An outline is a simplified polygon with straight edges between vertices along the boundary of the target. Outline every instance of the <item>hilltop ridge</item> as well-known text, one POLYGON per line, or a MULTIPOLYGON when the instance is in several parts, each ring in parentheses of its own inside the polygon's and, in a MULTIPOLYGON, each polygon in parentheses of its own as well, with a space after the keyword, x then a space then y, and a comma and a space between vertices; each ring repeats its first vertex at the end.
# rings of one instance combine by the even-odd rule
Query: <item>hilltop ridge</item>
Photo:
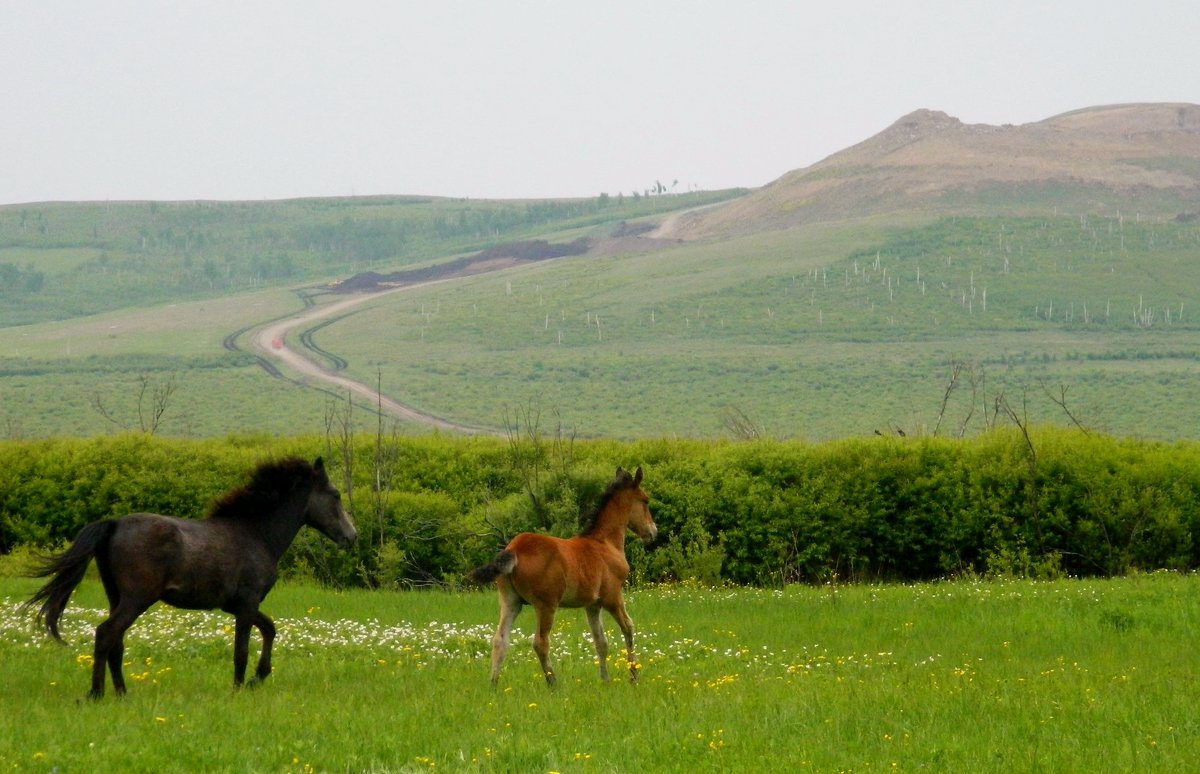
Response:
POLYGON ((908 113, 877 134, 805 168, 795 170, 733 202, 676 219, 669 237, 707 238, 885 212, 918 210, 936 214, 972 214, 986 208, 988 214, 1018 214, 1077 203, 1081 211, 1101 212, 1136 209, 1143 213, 1169 217, 1200 209, 1200 105, 1185 103, 1143 103, 1084 108, 1023 125, 968 124, 942 111, 921 109, 908 113))

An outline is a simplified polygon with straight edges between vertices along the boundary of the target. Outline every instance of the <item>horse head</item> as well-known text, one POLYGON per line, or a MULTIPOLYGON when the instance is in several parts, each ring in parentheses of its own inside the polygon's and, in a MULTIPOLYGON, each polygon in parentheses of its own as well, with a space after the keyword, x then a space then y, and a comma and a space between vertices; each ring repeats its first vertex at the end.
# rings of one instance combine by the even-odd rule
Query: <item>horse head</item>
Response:
POLYGON ((318 457, 312 465, 314 480, 305 511, 305 523, 321 532, 343 548, 350 546, 357 538, 357 530, 342 506, 340 491, 330 483, 322 458, 318 457))
POLYGON ((644 474, 640 465, 632 476, 621 468, 617 469, 617 478, 628 481, 629 490, 627 515, 629 528, 646 544, 650 543, 657 537, 657 528, 652 518, 648 504, 649 497, 640 486, 644 474))

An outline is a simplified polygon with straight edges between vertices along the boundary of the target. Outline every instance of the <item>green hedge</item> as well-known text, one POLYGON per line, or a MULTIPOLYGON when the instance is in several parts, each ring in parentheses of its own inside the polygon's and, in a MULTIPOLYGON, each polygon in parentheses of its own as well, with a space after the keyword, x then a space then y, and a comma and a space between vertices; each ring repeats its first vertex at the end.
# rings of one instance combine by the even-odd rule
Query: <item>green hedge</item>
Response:
POLYGON ((763 585, 839 580, 920 580, 964 574, 1095 575, 1200 567, 1200 445, 1155 443, 1039 428, 1026 439, 1018 430, 1000 430, 971 440, 876 438, 832 442, 566 441, 559 439, 360 438, 344 449, 320 437, 169 440, 138 435, 0 443, 0 554, 24 544, 43 549, 63 544, 88 522, 140 510, 200 517, 216 495, 245 481, 247 473, 264 460, 290 455, 325 456, 333 480, 343 489, 363 537, 352 551, 340 551, 315 533, 304 532, 284 560, 284 572, 334 584, 377 586, 454 583, 518 531, 534 529, 569 535, 617 467, 643 465, 661 538, 651 547, 628 543, 635 582, 681 579, 763 585))

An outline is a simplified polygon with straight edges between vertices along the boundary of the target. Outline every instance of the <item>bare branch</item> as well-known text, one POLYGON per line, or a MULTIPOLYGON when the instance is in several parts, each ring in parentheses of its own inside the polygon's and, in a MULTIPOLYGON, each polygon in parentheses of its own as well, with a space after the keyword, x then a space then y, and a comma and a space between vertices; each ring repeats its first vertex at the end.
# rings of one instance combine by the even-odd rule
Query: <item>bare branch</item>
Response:
POLYGON ((128 430, 128 425, 120 421, 105 405, 99 393, 92 395, 91 403, 92 407, 104 418, 113 424, 123 429, 128 430))
POLYGON ((506 437, 508 441, 510 465, 521 478, 535 513, 544 528, 550 529, 550 520, 540 496, 541 462, 544 456, 543 441, 540 431, 541 409, 532 398, 524 408, 520 407, 510 410, 506 405, 503 417, 506 437))
MULTIPOLYGON (((983 390, 985 382, 985 374, 982 365, 977 371, 973 364, 969 370, 968 374, 971 390, 971 397, 968 410, 960 425, 958 434, 960 438, 965 436, 968 425, 974 414, 981 390, 983 390)), ((986 416, 985 418, 985 430, 986 428, 986 416)))
POLYGON ((932 434, 936 438, 949 401, 957 385, 959 378, 964 366, 962 362, 958 360, 954 360, 951 364, 951 371, 950 378, 945 391, 933 429, 932 434))
MULTIPOLYGON (((157 431, 168 408, 172 397, 177 389, 176 374, 170 374, 164 382, 155 383, 147 374, 138 374, 135 402, 135 411, 137 419, 137 428, 142 432, 152 435, 157 431)), ((133 425, 118 418, 117 414, 106 405, 102 397, 97 393, 92 396, 91 405, 103 418, 125 430, 130 430, 133 425)))
POLYGON ((752 440, 759 439, 762 434, 761 428, 741 409, 731 404, 727 404, 721 411, 721 419, 724 426, 737 440, 752 440))
POLYGON ((1017 426, 1022 434, 1029 456, 1030 469, 1035 469, 1037 464, 1037 454, 1030 435, 1027 405, 1027 396, 1022 392, 1021 410, 1019 414, 1012 406, 1003 394, 997 396, 996 401, 997 412, 1002 412, 1017 426))
POLYGON ((1041 385, 1044 391, 1051 401, 1057 405, 1066 415, 1070 420, 1074 426, 1087 435, 1091 434, 1088 428, 1083 425, 1074 413, 1069 408, 1067 404, 1067 392, 1069 388, 1063 384, 1058 385, 1059 392, 1057 397, 1044 381, 1041 385))
MULTIPOLYGON (((152 435, 156 432, 167 409, 171 397, 177 389, 175 374, 171 373, 166 381, 154 386, 152 390, 149 426, 142 429, 152 435)), ((145 391, 144 388, 139 396, 139 416, 141 413, 141 398, 145 391)))

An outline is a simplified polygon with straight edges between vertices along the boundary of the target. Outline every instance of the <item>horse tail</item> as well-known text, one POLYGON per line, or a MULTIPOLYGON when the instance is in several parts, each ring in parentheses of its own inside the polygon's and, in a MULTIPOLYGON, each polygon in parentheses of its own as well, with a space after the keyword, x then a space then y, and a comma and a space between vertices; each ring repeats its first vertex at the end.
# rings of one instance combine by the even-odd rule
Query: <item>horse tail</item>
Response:
POLYGON ((90 561, 108 542, 117 525, 116 520, 103 520, 88 524, 80 531, 71 545, 64 552, 46 558, 43 564, 34 570, 33 577, 53 577, 26 602, 22 606, 22 610, 41 602, 37 618, 57 641, 63 642, 58 626, 61 617, 71 594, 83 579, 90 561))
POLYGON ((474 569, 467 576, 470 581, 482 585, 494 581, 497 577, 510 575, 517 565, 517 555, 509 550, 501 550, 491 562, 474 569))

